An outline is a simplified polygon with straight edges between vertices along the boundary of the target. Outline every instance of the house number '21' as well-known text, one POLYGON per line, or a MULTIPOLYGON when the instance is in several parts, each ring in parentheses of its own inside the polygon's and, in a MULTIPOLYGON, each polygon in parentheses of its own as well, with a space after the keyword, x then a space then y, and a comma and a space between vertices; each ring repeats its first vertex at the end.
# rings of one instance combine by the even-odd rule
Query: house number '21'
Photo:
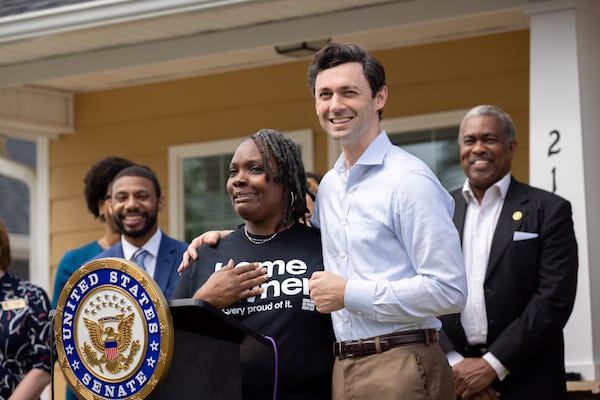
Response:
MULTIPOLYGON (((554 137, 548 149, 548 157, 551 157, 556 154, 560 153, 561 149, 559 146, 560 136, 560 132, 557 130, 552 130, 549 134, 550 137, 554 137)), ((552 193, 556 192, 557 187, 556 184, 556 166, 553 166, 551 170, 552 178, 552 193)))

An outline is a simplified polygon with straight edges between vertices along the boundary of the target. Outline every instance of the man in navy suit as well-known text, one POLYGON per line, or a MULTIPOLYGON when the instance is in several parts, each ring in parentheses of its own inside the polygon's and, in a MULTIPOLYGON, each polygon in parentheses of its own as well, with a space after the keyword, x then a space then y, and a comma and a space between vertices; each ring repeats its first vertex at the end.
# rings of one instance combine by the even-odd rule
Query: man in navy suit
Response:
POLYGON ((179 277, 177 268, 184 252, 187 247, 186 243, 169 237, 158 227, 157 216, 164 206, 164 198, 161 193, 160 185, 153 171, 144 166, 135 165, 125 168, 116 175, 111 186, 110 209, 111 215, 122 234, 121 242, 99 254, 96 258, 113 257, 120 257, 136 262, 152 276, 163 292, 166 298, 170 298, 175 288, 179 277), (142 253, 142 257, 133 257, 142 253))
POLYGON ((467 178, 463 188, 452 193, 456 203, 454 221, 462 240, 468 284, 468 302, 462 313, 442 317, 443 329, 441 343, 454 370, 457 395, 463 399, 566 399, 563 329, 571 313, 575 299, 578 259, 570 203, 559 196, 516 181, 511 175, 511 163, 516 144, 516 135, 513 122, 507 113, 495 106, 477 106, 468 112, 462 122, 459 135, 460 161, 467 178))

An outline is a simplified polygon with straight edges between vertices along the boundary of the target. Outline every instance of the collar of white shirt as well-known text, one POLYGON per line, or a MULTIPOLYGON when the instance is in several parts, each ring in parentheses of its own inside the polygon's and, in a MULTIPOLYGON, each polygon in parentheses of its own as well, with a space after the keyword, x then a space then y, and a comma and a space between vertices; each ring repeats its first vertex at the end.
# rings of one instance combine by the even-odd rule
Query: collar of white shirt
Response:
MULTIPOLYGON (((511 180, 511 172, 509 171, 506 175, 496 182, 486 190, 486 193, 491 190, 499 190, 502 201, 505 199, 511 180)), ((469 183, 468 178, 463 185, 462 192, 463 196, 468 204, 470 203, 471 199, 475 200, 476 198, 469 183)))
MULTIPOLYGON (((160 227, 154 234, 147 242, 143 244, 142 248, 144 248, 149 254, 155 258, 157 257, 160 244, 162 237, 162 232, 160 227)), ((125 259, 130 260, 133 255, 138 248, 138 247, 130 243, 122 235, 121 242, 123 251, 123 255, 125 259)))

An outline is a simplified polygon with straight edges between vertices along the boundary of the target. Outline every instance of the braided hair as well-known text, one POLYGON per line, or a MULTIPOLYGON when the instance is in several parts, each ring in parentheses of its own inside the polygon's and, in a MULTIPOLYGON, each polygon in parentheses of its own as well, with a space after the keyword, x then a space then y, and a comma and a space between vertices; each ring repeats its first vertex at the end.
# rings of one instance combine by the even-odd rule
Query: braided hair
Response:
POLYGON ((283 220, 278 224, 277 229, 282 226, 288 226, 294 221, 301 219, 305 222, 305 215, 308 211, 306 203, 306 197, 307 187, 305 170, 302 160, 300 147, 291 139, 280 132, 272 129, 262 129, 248 137, 256 144, 262 157, 265 168, 265 178, 268 183, 272 177, 275 182, 282 185, 284 190, 283 203, 283 220), (276 164, 275 166, 271 161, 271 155, 276 164))

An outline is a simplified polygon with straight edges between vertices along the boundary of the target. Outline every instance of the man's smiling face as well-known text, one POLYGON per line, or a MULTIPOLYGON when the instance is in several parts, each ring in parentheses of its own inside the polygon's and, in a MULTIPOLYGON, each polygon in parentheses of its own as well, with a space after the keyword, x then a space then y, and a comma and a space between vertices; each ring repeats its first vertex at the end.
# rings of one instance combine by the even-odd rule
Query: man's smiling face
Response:
POLYGON ((465 121, 460 138, 459 151, 461 165, 468 179, 472 189, 479 199, 486 190, 510 171, 513 154, 517 142, 508 143, 499 118, 493 115, 476 115, 465 121))
POLYGON ((387 96, 387 89, 383 88, 374 97, 370 86, 364 74, 362 64, 355 62, 340 64, 335 67, 323 70, 317 74, 315 85, 315 107, 321 125, 328 134, 343 145, 345 143, 359 141, 370 132, 379 133, 379 118, 378 111, 384 107, 387 96))

